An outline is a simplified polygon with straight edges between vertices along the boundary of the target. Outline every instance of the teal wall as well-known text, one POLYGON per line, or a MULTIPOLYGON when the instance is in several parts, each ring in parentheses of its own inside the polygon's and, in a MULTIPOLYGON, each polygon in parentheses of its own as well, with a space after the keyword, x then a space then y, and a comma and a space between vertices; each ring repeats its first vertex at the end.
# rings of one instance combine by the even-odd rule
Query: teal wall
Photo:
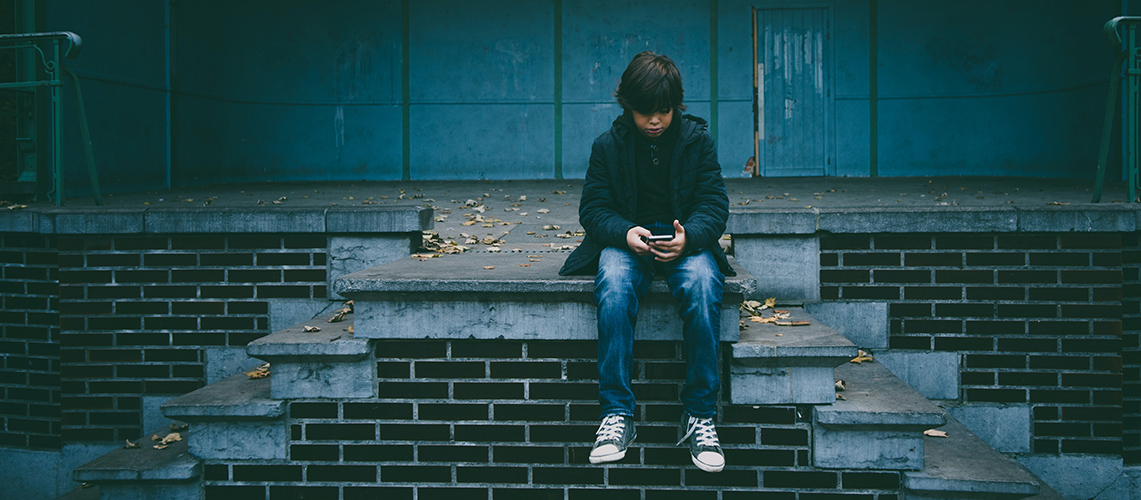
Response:
MULTIPOLYGON (((1092 177, 1111 55, 1100 30, 1103 23, 1123 10, 1120 0, 972 0, 933 2, 898 0, 771 1, 767 0, 559 1, 418 1, 206 0, 163 2, 147 0, 93 0, 85 2, 47 1, 47 28, 73 30, 85 38, 84 53, 71 64, 82 76, 94 133, 95 152, 107 192, 229 182, 340 180, 582 178, 592 139, 607 128, 619 110, 610 95, 631 56, 647 49, 669 54, 682 70, 690 113, 713 119, 724 175, 738 178, 753 150, 753 67, 752 8, 829 6, 832 107, 826 137, 832 157, 830 176, 911 176, 950 175, 1092 177), (875 51, 876 101, 871 101, 872 47, 875 51), (878 127, 869 128, 874 105, 878 127)), ((73 143, 66 156, 71 190, 87 185, 81 152, 73 143)))

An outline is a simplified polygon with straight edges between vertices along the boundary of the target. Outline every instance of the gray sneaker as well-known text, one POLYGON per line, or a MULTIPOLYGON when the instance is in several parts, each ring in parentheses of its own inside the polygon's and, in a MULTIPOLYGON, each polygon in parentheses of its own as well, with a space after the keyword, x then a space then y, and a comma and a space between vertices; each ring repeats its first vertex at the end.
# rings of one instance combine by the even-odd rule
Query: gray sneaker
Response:
POLYGON ((691 457, 694 464, 703 471, 713 473, 722 471, 725 465, 725 457, 720 447, 718 438, 712 418, 697 418, 683 413, 682 427, 686 432, 677 444, 680 445, 688 439, 691 457))
POLYGON ((636 430, 632 418, 620 415, 609 415, 604 418, 596 433, 596 439, 589 457, 590 463, 595 464, 611 462, 624 459, 628 446, 635 440, 636 430))

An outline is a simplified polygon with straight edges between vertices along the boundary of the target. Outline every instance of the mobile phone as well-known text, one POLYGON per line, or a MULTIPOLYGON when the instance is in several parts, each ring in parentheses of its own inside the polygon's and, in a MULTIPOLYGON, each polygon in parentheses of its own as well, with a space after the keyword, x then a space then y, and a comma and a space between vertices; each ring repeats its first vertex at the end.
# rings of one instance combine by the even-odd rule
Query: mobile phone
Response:
POLYGON ((646 238, 646 242, 661 241, 668 241, 673 239, 675 235, 651 235, 646 238))

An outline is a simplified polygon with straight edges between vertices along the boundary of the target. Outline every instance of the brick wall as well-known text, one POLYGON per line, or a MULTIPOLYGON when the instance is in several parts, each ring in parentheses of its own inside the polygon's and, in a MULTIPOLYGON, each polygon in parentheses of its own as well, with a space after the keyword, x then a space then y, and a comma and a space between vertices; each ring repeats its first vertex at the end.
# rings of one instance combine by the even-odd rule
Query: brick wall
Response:
POLYGON ((968 403, 1029 404, 1033 409, 1033 452, 1120 454, 1122 450, 1122 234, 1066 234, 878 235, 825 236, 821 240, 821 295, 823 299, 865 299, 889 302, 889 344, 892 349, 961 352, 961 398, 968 403))
POLYGON ((182 235, 147 237, 59 237, 61 385, 62 397, 62 439, 67 442, 132 440, 153 429, 142 429, 142 399, 147 396, 176 396, 205 385, 204 347, 241 346, 268 333, 268 299, 326 297, 326 237, 322 235, 182 235))
POLYGON ((1137 234, 1123 235, 1123 323, 1124 429, 1124 463, 1134 465, 1141 464, 1141 238, 1137 234))
POLYGON ((637 444, 620 464, 606 467, 588 464, 587 457, 599 419, 597 399, 596 344, 590 341, 423 341, 378 341, 379 399, 346 402, 298 401, 289 403, 290 460, 250 463, 213 461, 205 466, 206 499, 326 498, 463 499, 546 498, 593 499, 756 499, 758 490, 775 499, 895 499, 901 482, 897 472, 817 471, 809 467, 810 411, 789 407, 721 406, 718 431, 730 466, 720 474, 706 474, 691 465, 686 448, 676 446, 681 408, 676 399, 684 378, 680 342, 642 342, 635 345, 634 392, 639 399, 637 444))
POLYGON ((60 449, 60 434, 59 351, 57 261, 54 237, 40 235, 7 233, 0 235, 0 317, 0 446, 36 449, 60 449))

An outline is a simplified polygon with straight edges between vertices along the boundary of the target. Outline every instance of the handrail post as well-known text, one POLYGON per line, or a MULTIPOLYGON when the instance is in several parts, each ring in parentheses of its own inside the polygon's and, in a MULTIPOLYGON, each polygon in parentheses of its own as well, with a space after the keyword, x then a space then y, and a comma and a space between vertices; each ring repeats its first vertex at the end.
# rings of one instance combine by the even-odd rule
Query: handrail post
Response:
POLYGON ((1137 108, 1141 101, 1141 45, 1136 34, 1141 23, 1141 17, 1130 17, 1122 16, 1109 20, 1103 27, 1103 33, 1115 51, 1115 60, 1110 72, 1110 87, 1107 103, 1096 175, 1093 203, 1100 202, 1117 100, 1119 96, 1123 66, 1126 80, 1126 95, 1122 113, 1122 132, 1128 196, 1130 202, 1141 202, 1137 195, 1139 176, 1138 172, 1141 167, 1139 136, 1141 132, 1141 111, 1137 108), (1118 30, 1118 26, 1125 26, 1125 38, 1118 30))

